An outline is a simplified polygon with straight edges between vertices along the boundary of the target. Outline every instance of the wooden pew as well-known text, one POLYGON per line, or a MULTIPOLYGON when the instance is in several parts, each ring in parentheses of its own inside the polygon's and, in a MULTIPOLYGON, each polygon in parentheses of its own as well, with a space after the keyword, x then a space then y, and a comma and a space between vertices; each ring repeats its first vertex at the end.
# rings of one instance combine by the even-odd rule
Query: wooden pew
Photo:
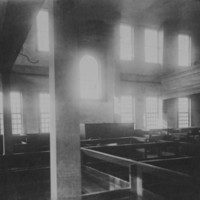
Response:
POLYGON ((99 192, 86 194, 82 195, 82 200, 127 200, 134 199, 134 195, 131 193, 130 189, 120 189, 118 190, 111 191, 99 192))
POLYGON ((127 144, 142 143, 146 141, 146 138, 138 137, 118 137, 120 138, 116 138, 100 139, 93 139, 85 140, 81 140, 81 147, 85 147, 100 146, 110 145, 111 146, 116 145, 127 144))
MULTIPOLYGON (((191 199, 188 197, 192 197, 192 199, 198 200, 200 193, 199 189, 200 187, 200 177, 192 176, 189 174, 153 165, 153 161, 150 166, 150 164, 140 162, 116 156, 101 152, 95 150, 82 148, 82 152, 88 156, 98 159, 114 164, 129 168, 129 175, 131 178, 130 182, 131 186, 130 192, 136 195, 136 200, 145 199, 156 199, 160 200, 167 199, 165 200, 171 199, 175 200, 180 199, 191 199), (149 182, 149 177, 153 178, 149 182), (181 190, 182 187, 185 190, 181 190), (177 191, 175 190, 179 190, 180 192, 177 191), (175 191, 175 193, 172 192, 175 191)), ((184 159, 187 160, 191 158, 182 158, 181 162, 184 162, 184 159)), ((197 168, 200 166, 198 164, 197 168)), ((164 161, 167 162, 167 160, 164 161)))
MULTIPOLYGON (((114 156, 118 156, 129 159, 133 160, 142 161, 156 159, 166 159, 179 157, 184 155, 179 154, 178 152, 177 143, 171 142, 163 142, 159 143, 142 143, 126 145, 113 146, 93 147, 89 148, 89 149, 104 153, 106 153, 114 156)), ((124 180, 128 180, 128 169, 119 165, 116 165, 110 164, 101 160, 85 156, 84 154, 82 157, 82 163, 87 162, 88 165, 95 168, 95 169, 102 170, 106 173, 110 173, 111 175, 115 176, 124 180)))
POLYGON ((187 128, 182 128, 172 129, 168 131, 168 140, 174 140, 186 142, 195 143, 200 143, 200 128, 198 127, 189 127, 187 128))
POLYGON ((107 153, 118 156, 121 156, 127 158, 138 160, 150 159, 160 157, 158 158, 165 157, 169 157, 180 156, 179 149, 180 144, 175 142, 163 141, 164 142, 150 143, 143 143, 127 144, 115 146, 92 147, 89 149, 91 149, 107 153))
POLYGON ((82 189, 85 195, 87 193, 92 193, 102 191, 107 191, 120 189, 129 188, 129 184, 128 182, 113 176, 90 167, 86 166, 82 166, 82 189))
POLYGON ((50 156, 49 152, 39 152, 35 153, 25 153, 27 154, 22 153, 18 154, 6 155, 0 157, 0 189, 1 199, 5 200, 10 199, 27 199, 31 200, 38 199, 49 199, 50 197, 50 156))
POLYGON ((13 141, 14 149, 14 153, 33 152, 45 151, 49 151, 50 149, 50 137, 49 133, 40 133, 42 134, 32 133, 34 134, 20 135, 13 135, 13 141))
POLYGON ((134 124, 132 123, 100 123, 96 124, 85 124, 85 138, 88 139, 92 139, 113 138, 124 137, 128 137, 133 136, 134 130, 134 124))
POLYGON ((22 169, 24 168, 18 169, 14 169, 8 170, 5 172, 6 182, 5 189, 6 195, 5 193, 6 198, 4 199, 27 199, 31 200, 38 199, 49 199, 50 197, 50 168, 48 167, 40 167, 36 168, 22 169))

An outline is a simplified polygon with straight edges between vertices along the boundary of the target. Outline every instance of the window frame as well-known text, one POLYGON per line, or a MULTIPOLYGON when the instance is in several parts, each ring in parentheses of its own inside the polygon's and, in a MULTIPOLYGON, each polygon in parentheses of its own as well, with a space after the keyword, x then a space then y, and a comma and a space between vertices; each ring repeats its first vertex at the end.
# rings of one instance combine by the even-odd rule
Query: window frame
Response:
POLYGON ((164 34, 163 30, 159 30, 154 28, 145 28, 144 33, 144 59, 145 63, 154 64, 162 64, 163 62, 163 46, 164 34), (149 40, 147 41, 148 36, 147 32, 154 32, 156 33, 156 37, 154 38, 156 42, 157 43, 152 45, 148 44, 149 40), (154 61, 152 58, 152 60, 147 57, 149 57, 149 53, 147 52, 153 52, 151 51, 156 50, 156 57, 154 61), (150 51, 147 51, 147 49, 150 49, 150 51))
POLYGON ((146 129, 151 130, 149 129, 154 129, 159 128, 159 111, 160 113, 159 108, 159 98, 157 97, 146 97, 145 102, 145 113, 146 129), (148 103, 148 99, 155 99, 156 101, 156 106, 155 104, 156 110, 157 111, 153 111, 149 112, 147 109, 148 103), (155 126, 152 125, 154 122, 152 124, 153 119, 154 121, 155 119, 155 126), (155 117, 156 118, 152 119, 151 115, 155 115, 155 117), (150 123, 151 125, 149 125, 150 123))
POLYGON ((190 127, 191 123, 191 99, 188 97, 182 97, 178 98, 177 104, 178 104, 178 110, 177 108, 178 113, 177 111, 178 117, 177 115, 178 121, 177 119, 178 128, 186 128, 190 127), (179 101, 181 99, 187 99, 188 103, 188 107, 187 112, 181 111, 179 109, 180 108, 179 101), (187 114, 188 121, 187 122, 187 126, 181 125, 180 116, 180 115, 184 115, 187 114))
MULTIPOLYGON (((17 91, 12 91, 10 92, 10 96, 11 112, 11 116, 12 130, 12 134, 15 135, 20 134, 20 135, 24 134, 24 129, 23 125, 24 127, 23 116, 23 97, 21 92, 17 91), (11 101, 13 101, 12 94, 16 94, 15 93, 19 95, 19 109, 18 113, 17 111, 13 111, 13 110, 14 103, 11 101), (14 121, 19 121, 16 123, 14 123, 14 121)), ((17 110, 18 108, 14 108, 15 109, 17 110)))
POLYGON ((178 45, 178 57, 177 55, 178 61, 178 66, 181 67, 190 67, 192 63, 192 39, 190 34, 185 33, 181 33, 179 34, 178 35, 178 43, 177 41, 178 45), (188 63, 186 64, 180 63, 182 59, 180 58, 184 57, 186 57, 182 55, 181 57, 180 53, 181 55, 180 51, 180 49, 182 53, 182 48, 180 48, 180 44, 179 41, 181 36, 189 38, 188 39, 188 49, 187 47, 188 51, 187 49, 188 63))
MULTIPOLYGON (((41 9, 38 13, 36 19, 36 24, 37 40, 37 50, 40 52, 46 52, 46 53, 50 51, 50 33, 49 12, 47 9, 41 9), (45 29, 41 30, 39 26, 41 25, 39 24, 41 20, 40 18, 39 20, 39 14, 40 16, 41 12, 43 12, 47 13, 47 30, 45 29), (41 47, 40 41, 43 41, 44 39, 45 38, 47 45, 48 46, 43 47, 42 45, 41 47), (47 37, 42 37, 41 35, 45 35, 47 37)), ((43 27, 42 25, 41 27, 43 27)))
POLYGON ((135 57, 134 40, 134 27, 126 23, 121 23, 119 26, 119 57, 120 61, 133 61, 135 57), (125 27, 130 29, 130 38, 123 38, 125 37, 121 35, 122 27, 125 27), (130 54, 127 58, 125 53, 123 56, 123 52, 122 54, 125 45, 126 44, 124 43, 129 44, 130 51, 129 54, 130 54))
POLYGON ((50 114, 50 94, 47 92, 40 92, 39 95, 39 112, 40 126, 39 130, 41 130, 38 132, 43 133, 49 133, 50 131, 50 119, 51 115, 50 114), (46 111, 44 111, 41 109, 41 105, 43 108, 43 105, 49 105, 49 109, 48 106, 46 111), (42 99, 42 95, 46 95, 48 96, 48 100, 47 99, 42 99), (47 117, 42 117, 45 116, 47 117), (48 101, 49 101, 48 103, 47 101, 48 101), (45 124, 44 122, 45 120, 45 124))
POLYGON ((120 122, 123 123, 134 123, 135 126, 135 98, 133 96, 129 95, 123 95, 121 96, 120 97, 120 122), (123 105, 122 104, 122 98, 130 98, 131 105, 128 106, 130 106, 130 110, 131 112, 122 111, 122 106, 125 106, 123 105), (129 115, 131 116, 131 120, 127 120, 126 122, 125 117, 126 119, 128 114, 129 115))
MULTIPOLYGON (((96 56, 89 53, 82 55, 79 62, 79 91, 80 99, 84 101, 85 100, 93 101, 97 101, 101 99, 102 97, 102 77, 101 66, 99 61, 96 56), (94 62, 96 66, 96 76, 97 80, 93 81, 93 83, 88 81, 88 76, 84 77, 82 73, 81 72, 86 70, 80 69, 83 67, 83 68, 87 67, 87 65, 83 66, 85 64, 82 63, 81 65, 81 62, 84 62, 84 58, 88 58, 90 57, 94 62), (84 94, 84 91, 87 91, 85 92, 90 94, 88 95, 84 94), (92 90, 90 89, 91 87, 92 84, 94 87, 92 90), (93 91, 95 92, 90 92, 93 91), (96 95, 93 95, 94 94, 96 95)), ((87 63, 87 59, 85 62, 87 63)))

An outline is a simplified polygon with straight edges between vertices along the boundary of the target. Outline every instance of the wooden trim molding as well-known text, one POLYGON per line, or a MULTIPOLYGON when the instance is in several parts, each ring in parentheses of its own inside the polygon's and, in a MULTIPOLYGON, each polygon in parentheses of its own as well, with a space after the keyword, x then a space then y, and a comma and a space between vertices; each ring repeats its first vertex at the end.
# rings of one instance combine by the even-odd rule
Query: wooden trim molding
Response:
POLYGON ((163 95, 162 93, 164 99, 170 98, 182 96, 185 96, 198 93, 200 92, 200 68, 195 68, 188 70, 174 73, 170 74, 165 77, 162 78, 162 89, 163 95))
POLYGON ((23 75, 30 75, 45 76, 49 76, 49 67, 39 66, 22 65, 14 65, 13 70, 12 68, 12 73, 15 73, 23 75))

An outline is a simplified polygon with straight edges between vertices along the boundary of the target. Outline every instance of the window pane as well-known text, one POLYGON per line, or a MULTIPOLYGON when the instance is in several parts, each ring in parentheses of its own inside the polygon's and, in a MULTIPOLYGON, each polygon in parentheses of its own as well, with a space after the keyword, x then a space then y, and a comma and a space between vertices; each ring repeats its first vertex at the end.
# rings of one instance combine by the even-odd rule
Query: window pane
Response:
POLYGON ((100 96, 100 86, 99 71, 99 67, 97 62, 92 56, 86 55, 81 59, 80 66, 80 95, 82 99, 98 99, 100 96))
POLYGON ((179 66, 189 66, 191 61, 191 44, 190 37, 186 35, 179 35, 178 38, 178 60, 179 66))
POLYGON ((147 129, 151 129, 158 128, 158 120, 159 116, 158 103, 158 99, 155 97, 149 97, 147 98, 146 99, 146 125, 147 129))
POLYGON ((18 92, 11 92, 10 96, 11 100, 11 110, 12 126, 12 133, 15 134, 22 134, 22 103, 21 94, 18 92))
POLYGON ((178 101, 178 124, 179 128, 188 127, 189 125, 189 100, 186 96, 186 98, 179 98, 178 101))
POLYGON ((43 51, 49 51, 49 18, 48 11, 44 10, 42 10, 38 13, 37 18, 37 29, 38 45, 38 50, 43 51))
POLYGON ((146 29, 145 32, 145 61, 148 62, 154 63, 158 63, 159 57, 159 38, 158 31, 156 30, 146 29))
POLYGON ((131 123, 135 120, 132 119, 134 119, 133 115, 134 117, 133 112, 133 98, 130 96, 122 96, 120 101, 121 113, 121 122, 124 123, 131 123))
POLYGON ((158 32, 160 33, 158 34, 159 38, 159 45, 158 43, 159 48, 158 46, 159 50, 158 51, 159 56, 158 60, 159 58, 159 64, 163 64, 163 46, 164 38, 164 34, 163 30, 158 32))
POLYGON ((120 25, 120 59, 123 60, 132 60, 133 52, 132 43, 133 45, 133 38, 132 34, 133 32, 131 27, 127 25, 120 25))
POLYGON ((40 96, 40 130, 43 134, 45 132, 49 132, 50 128, 50 95, 47 93, 41 93, 40 96))

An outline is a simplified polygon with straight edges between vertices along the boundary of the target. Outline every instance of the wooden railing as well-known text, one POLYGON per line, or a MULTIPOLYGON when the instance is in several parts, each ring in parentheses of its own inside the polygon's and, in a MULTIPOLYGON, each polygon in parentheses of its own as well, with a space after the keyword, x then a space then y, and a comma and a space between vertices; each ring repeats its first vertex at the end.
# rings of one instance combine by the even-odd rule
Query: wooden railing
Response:
MULTIPOLYGON (((81 148, 82 153, 87 156, 107 162, 114 164, 115 164, 129 168, 129 178, 130 186, 129 190, 130 194, 129 195, 131 194, 137 198, 134 198, 138 200, 145 199, 163 199, 163 197, 158 194, 157 194, 146 189, 143 184, 144 178, 143 180, 144 175, 149 174, 152 176, 159 178, 163 178, 170 182, 171 183, 179 184, 188 186, 190 188, 200 188, 200 179, 196 177, 193 177, 187 174, 157 166, 151 164, 140 162, 134 160, 128 159, 102 152, 98 152, 97 150, 91 149, 81 148)), ((182 159, 188 160, 186 159, 191 159, 191 157, 186 157, 182 158, 178 158, 176 159, 182 159)), ((90 199, 89 196, 88 199, 90 199)))
POLYGON ((150 143, 140 143, 130 144, 126 144, 111 146, 104 146, 88 147, 92 150, 96 150, 100 152, 106 153, 114 155, 118 155, 118 156, 132 159, 137 160, 152 159, 152 157, 156 158, 167 157, 175 157, 183 155, 182 154, 180 147, 182 146, 177 142, 173 142, 163 141, 165 142, 154 143, 156 142, 150 143))
POLYGON ((141 143, 146 142, 146 138, 140 137, 121 137, 119 138, 115 138, 99 139, 93 139, 85 140, 81 140, 81 147, 88 147, 97 146, 112 145, 129 144, 141 143))

